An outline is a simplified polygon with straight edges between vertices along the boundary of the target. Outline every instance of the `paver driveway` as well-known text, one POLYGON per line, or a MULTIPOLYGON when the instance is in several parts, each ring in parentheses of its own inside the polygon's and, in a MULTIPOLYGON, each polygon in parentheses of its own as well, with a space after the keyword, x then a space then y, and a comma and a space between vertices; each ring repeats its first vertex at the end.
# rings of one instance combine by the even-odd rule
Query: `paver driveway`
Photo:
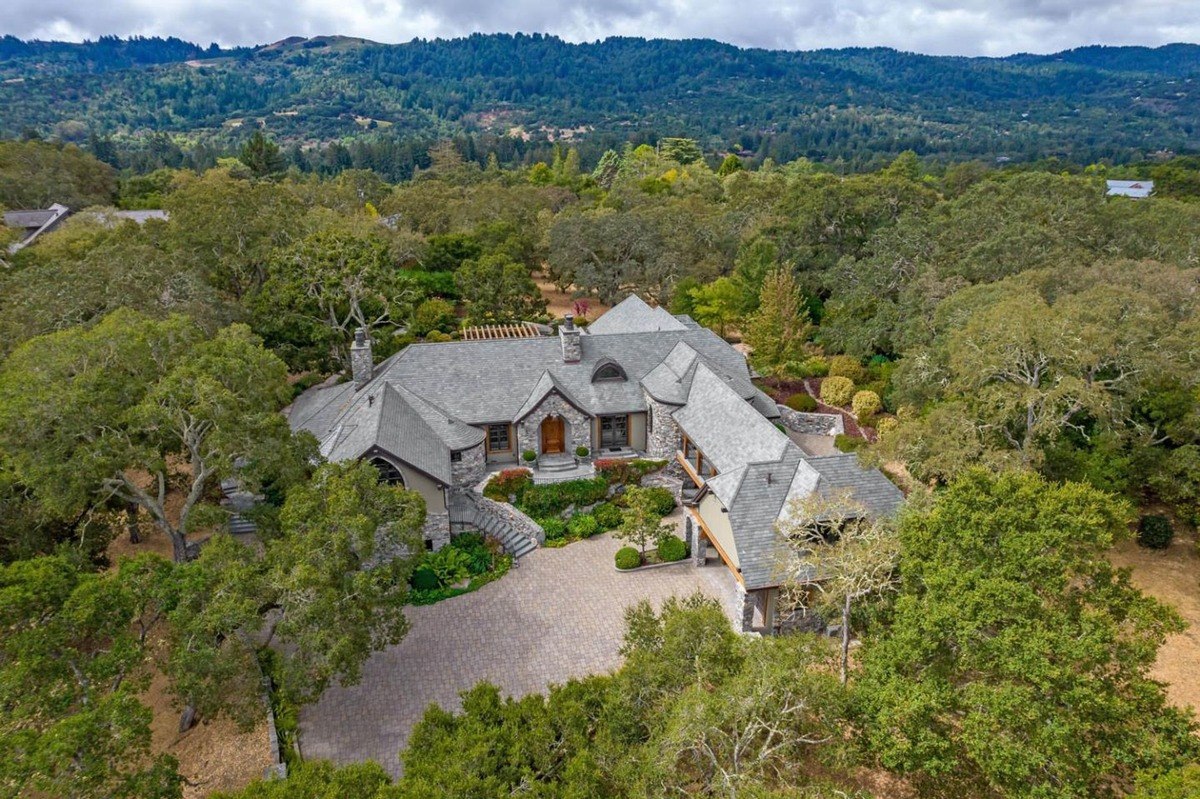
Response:
POLYGON ((333 686, 301 716, 301 746, 305 759, 324 758, 343 763, 374 759, 397 776, 400 768, 397 755, 430 702, 458 710, 458 693, 485 679, 512 697, 545 690, 549 684, 611 670, 619 664, 618 650, 624 633, 623 609, 645 598, 658 607, 663 599, 699 591, 719 599, 732 619, 735 590, 732 574, 714 557, 701 569, 689 563, 629 574, 615 572, 612 557, 621 543, 605 535, 557 549, 539 549, 521 559, 519 568, 475 592, 428 606, 408 608, 411 629, 401 644, 374 654, 364 666, 362 682, 352 687, 333 686))

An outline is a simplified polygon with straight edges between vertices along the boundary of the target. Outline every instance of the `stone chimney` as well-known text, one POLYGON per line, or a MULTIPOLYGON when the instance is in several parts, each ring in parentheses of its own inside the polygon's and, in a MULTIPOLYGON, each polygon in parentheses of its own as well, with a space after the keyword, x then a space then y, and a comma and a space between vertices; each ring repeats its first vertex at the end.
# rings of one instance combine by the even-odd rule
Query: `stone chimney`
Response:
POLYGON ((572 314, 567 314, 564 319, 564 323, 560 328, 559 332, 564 363, 578 363, 582 357, 581 333, 579 328, 575 326, 572 314))
POLYGON ((355 330, 353 343, 350 350, 351 370, 356 389, 360 389, 370 382, 373 376, 373 364, 372 345, 364 329, 360 327, 355 330))

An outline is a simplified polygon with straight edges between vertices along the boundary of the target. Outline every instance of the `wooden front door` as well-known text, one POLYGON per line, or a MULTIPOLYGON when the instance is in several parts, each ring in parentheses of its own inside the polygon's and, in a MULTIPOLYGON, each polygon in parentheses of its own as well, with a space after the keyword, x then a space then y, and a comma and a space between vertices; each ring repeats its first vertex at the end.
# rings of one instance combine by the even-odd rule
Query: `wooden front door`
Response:
POLYGON ((555 416, 548 416, 542 421, 541 426, 542 454, 555 454, 564 452, 565 438, 563 418, 555 416))

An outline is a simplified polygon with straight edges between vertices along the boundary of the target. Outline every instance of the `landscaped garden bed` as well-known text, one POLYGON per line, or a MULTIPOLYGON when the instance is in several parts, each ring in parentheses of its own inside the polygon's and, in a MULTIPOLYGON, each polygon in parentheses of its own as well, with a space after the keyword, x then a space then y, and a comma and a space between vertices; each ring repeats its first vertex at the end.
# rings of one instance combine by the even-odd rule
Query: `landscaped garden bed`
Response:
POLYGON ((503 576, 511 568, 512 556, 504 552, 500 542, 479 533, 462 533, 451 539, 450 543, 435 552, 427 552, 410 579, 409 605, 427 605, 455 596, 471 592, 503 576))
POLYGON ((641 459, 600 459, 595 462, 596 477, 535 486, 530 470, 521 468, 504 470, 495 475, 484 488, 484 496, 495 501, 510 503, 537 522, 545 532, 544 546, 553 548, 621 528, 625 522, 628 508, 627 497, 634 488, 660 519, 675 508, 675 498, 668 489, 659 487, 639 488, 638 484, 644 476, 665 467, 666 461, 641 459))

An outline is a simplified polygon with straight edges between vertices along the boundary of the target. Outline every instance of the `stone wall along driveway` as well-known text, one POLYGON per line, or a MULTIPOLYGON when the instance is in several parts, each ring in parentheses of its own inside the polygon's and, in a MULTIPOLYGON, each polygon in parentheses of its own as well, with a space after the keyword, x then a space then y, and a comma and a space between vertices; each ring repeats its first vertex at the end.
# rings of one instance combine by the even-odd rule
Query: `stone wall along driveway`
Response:
POLYGON ((401 770, 397 755, 430 702, 458 710, 460 693, 484 679, 494 683, 507 695, 521 696, 576 677, 607 672, 619 665, 619 648, 624 631, 623 609, 645 598, 658 607, 666 597, 688 595, 698 590, 719 599, 732 621, 736 581, 715 557, 699 569, 687 561, 680 565, 631 574, 615 572, 612 557, 621 544, 606 534, 558 549, 539 549, 522 558, 518 569, 477 591, 432 605, 407 609, 412 628, 401 644, 375 654, 364 666, 362 682, 352 687, 331 686, 318 703, 305 709, 301 717, 301 748, 305 759, 326 758, 342 764, 374 759, 395 775, 401 770))

